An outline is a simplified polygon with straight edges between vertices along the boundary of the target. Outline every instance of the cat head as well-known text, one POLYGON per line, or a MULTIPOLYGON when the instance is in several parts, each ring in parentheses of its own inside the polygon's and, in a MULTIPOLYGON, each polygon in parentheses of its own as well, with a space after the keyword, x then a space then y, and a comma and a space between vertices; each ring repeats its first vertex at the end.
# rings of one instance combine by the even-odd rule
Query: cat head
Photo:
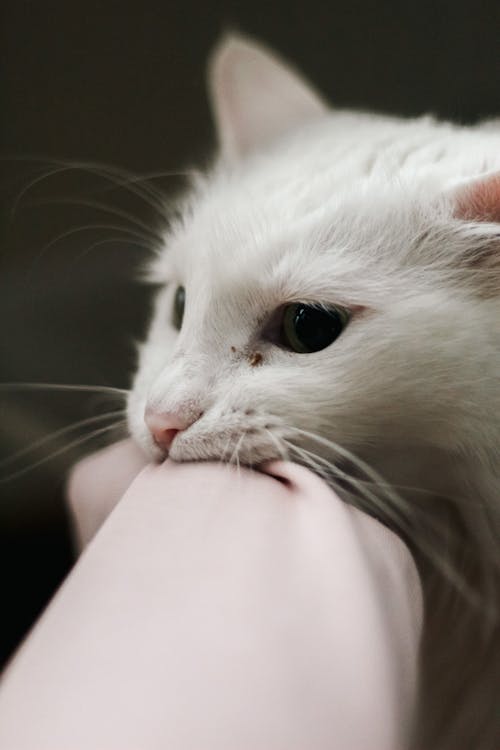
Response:
POLYGON ((393 452, 400 447, 457 451, 492 440, 490 410, 496 391, 499 334, 492 321, 498 312, 500 277, 498 242, 500 211, 500 182, 496 175, 480 177, 493 139, 426 119, 405 121, 395 118, 329 110, 321 96, 277 56, 245 38, 230 36, 218 46, 209 65, 209 85, 219 141, 218 157, 208 174, 197 178, 178 208, 150 273, 161 286, 147 339, 140 349, 139 364, 128 406, 130 432, 153 458, 169 454, 174 460, 235 460, 253 464, 282 455, 305 461, 309 453, 327 454, 326 439, 366 457, 374 445, 393 452))

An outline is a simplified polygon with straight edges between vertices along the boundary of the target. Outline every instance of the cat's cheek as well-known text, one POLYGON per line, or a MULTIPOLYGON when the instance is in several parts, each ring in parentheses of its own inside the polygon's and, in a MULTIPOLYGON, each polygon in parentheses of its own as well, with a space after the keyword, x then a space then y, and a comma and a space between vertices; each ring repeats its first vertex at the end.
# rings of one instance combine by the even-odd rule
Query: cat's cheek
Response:
POLYGON ((139 424, 134 420, 129 419, 128 426, 130 435, 134 441, 149 457, 153 458, 151 440, 146 428, 139 424))
POLYGON ((131 437, 139 448, 150 461, 156 463, 163 461, 166 457, 166 453, 157 446, 156 446, 148 430, 146 429, 140 429, 136 431, 131 431, 131 437))
POLYGON ((127 406, 127 424, 129 433, 132 438, 145 455, 153 460, 157 460, 158 456, 155 454, 159 451, 155 447, 148 429, 144 421, 144 400, 134 389, 129 395, 127 406))

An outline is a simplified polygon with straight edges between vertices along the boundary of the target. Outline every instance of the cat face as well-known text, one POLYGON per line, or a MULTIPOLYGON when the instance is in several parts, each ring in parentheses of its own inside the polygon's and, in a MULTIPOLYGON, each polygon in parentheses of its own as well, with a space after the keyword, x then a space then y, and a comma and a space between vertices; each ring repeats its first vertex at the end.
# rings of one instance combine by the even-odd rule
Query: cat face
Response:
POLYGON ((473 157, 454 139, 453 127, 347 113, 330 115, 317 95, 290 70, 260 48, 232 39, 220 48, 212 65, 212 89, 222 153, 213 171, 191 188, 153 266, 152 275, 161 285, 149 334, 140 351, 139 365, 128 407, 130 432, 153 458, 168 454, 175 460, 237 460, 250 464, 285 456, 305 461, 309 453, 328 455, 325 438, 370 459, 378 452, 405 450, 460 450, 466 440, 475 440, 487 427, 485 415, 499 360, 485 356, 493 334, 488 323, 499 297, 481 292, 476 276, 488 245, 476 224, 464 223, 462 215, 470 208, 469 187, 449 192, 456 182, 474 172, 472 161, 492 147, 487 138, 473 149, 473 157), (433 159, 446 141, 449 153, 433 159), (262 106, 255 110, 257 86, 262 106), (465 150, 468 158, 456 159, 465 150))

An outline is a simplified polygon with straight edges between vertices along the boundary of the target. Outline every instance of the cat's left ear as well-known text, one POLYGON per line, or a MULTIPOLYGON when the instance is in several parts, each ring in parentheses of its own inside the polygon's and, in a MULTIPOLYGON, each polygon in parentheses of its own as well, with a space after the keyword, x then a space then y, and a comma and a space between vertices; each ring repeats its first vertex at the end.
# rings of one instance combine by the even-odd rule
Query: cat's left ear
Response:
POLYGON ((327 110, 327 106, 313 88, 293 69, 261 45, 239 35, 232 34, 225 37, 216 48, 210 60, 208 73, 209 91, 222 155, 231 160, 235 160, 262 147, 280 135, 324 114, 327 110))

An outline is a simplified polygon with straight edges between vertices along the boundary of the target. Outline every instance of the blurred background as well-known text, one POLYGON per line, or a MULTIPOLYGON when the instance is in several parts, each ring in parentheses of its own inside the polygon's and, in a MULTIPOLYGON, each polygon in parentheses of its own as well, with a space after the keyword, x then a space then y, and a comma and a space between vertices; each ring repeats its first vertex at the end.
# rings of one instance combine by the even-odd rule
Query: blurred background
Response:
MULTIPOLYGON (((329 0, 254 2, 183 0, 99 2, 3 0, 0 11, 0 241, 0 383, 23 382, 82 384, 127 388, 134 365, 134 343, 146 329, 151 291, 135 279, 161 221, 159 206, 183 189, 182 177, 171 174, 204 161, 212 153, 214 138, 204 84, 206 56, 219 35, 230 27, 256 36, 293 61, 334 104, 410 115, 429 112, 465 123, 500 114, 499 0, 470 3, 463 0, 329 0)), ((91 422, 92 417, 122 409, 121 398, 89 392, 15 389, 0 386, 0 589, 1 593, 0 660, 5 661, 73 563, 71 540, 63 502, 65 476, 72 461, 120 433, 112 428, 120 413, 91 422), (85 419, 83 428, 69 430, 27 452, 28 446, 85 419)))

